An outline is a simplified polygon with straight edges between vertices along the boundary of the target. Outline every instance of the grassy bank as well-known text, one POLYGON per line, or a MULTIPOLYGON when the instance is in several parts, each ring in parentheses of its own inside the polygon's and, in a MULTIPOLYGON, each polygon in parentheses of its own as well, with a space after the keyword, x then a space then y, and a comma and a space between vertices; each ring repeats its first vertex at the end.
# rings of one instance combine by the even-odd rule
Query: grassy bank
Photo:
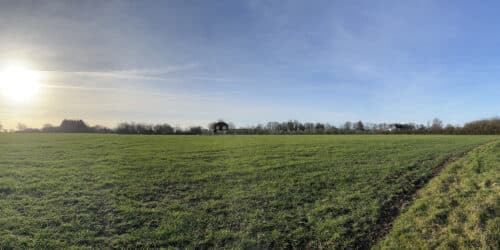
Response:
POLYGON ((446 167, 444 171, 436 178, 432 180, 426 188, 419 193, 416 202, 395 223, 393 230, 377 248, 404 249, 412 248, 427 249, 500 249, 500 142, 494 142, 478 148, 460 160, 446 167))

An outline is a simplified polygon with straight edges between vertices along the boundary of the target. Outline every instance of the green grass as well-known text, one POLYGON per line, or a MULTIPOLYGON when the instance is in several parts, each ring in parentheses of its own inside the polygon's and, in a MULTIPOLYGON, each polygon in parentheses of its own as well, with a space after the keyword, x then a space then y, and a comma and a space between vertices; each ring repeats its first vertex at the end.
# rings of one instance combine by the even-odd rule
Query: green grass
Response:
POLYGON ((385 215, 384 211, 401 193, 410 190, 422 180, 432 175, 432 170, 448 156, 498 138, 485 136, 136 136, 80 134, 0 134, 0 248, 66 248, 71 247, 104 248, 128 248, 161 247, 189 248, 364 248, 371 245, 376 236, 376 227, 385 215))
POLYGON ((406 249, 410 248, 433 249, 500 249, 500 142, 494 142, 476 149, 465 157, 450 165, 436 178, 431 181, 428 186, 419 193, 416 201, 395 223, 393 230, 384 241, 379 244, 379 248, 390 249, 406 249))

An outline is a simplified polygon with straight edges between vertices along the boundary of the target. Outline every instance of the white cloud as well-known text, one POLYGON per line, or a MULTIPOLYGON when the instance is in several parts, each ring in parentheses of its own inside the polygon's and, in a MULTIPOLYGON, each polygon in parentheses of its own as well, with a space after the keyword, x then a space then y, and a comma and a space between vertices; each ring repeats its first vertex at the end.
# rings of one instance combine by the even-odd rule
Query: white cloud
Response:
POLYGON ((137 69, 120 70, 110 71, 45 71, 39 71, 45 73, 61 75, 80 76, 102 78, 131 79, 142 80, 173 80, 175 79, 163 76, 162 75, 170 74, 177 72, 189 70, 198 67, 198 64, 187 64, 185 65, 169 66, 161 68, 137 69))

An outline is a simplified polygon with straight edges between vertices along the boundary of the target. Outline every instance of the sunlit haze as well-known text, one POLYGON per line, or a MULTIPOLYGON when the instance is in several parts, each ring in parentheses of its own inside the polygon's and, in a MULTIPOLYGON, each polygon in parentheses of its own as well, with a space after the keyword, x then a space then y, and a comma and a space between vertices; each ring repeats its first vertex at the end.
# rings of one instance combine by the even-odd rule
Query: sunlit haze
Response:
POLYGON ((0 90, 4 97, 15 103, 21 103, 28 102, 32 100, 38 92, 40 87, 40 77, 38 72, 25 68, 21 66, 10 66, 0 72, 0 90))

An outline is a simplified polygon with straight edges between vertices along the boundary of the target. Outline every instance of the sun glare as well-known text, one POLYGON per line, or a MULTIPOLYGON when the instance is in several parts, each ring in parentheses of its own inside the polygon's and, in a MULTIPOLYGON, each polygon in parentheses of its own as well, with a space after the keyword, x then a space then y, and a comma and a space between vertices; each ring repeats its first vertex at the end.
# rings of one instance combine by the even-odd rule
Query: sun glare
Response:
POLYGON ((32 100, 38 92, 40 85, 40 76, 38 72, 22 67, 16 66, 6 68, 0 72, 0 91, 3 96, 9 99, 14 102, 27 102, 32 100))

